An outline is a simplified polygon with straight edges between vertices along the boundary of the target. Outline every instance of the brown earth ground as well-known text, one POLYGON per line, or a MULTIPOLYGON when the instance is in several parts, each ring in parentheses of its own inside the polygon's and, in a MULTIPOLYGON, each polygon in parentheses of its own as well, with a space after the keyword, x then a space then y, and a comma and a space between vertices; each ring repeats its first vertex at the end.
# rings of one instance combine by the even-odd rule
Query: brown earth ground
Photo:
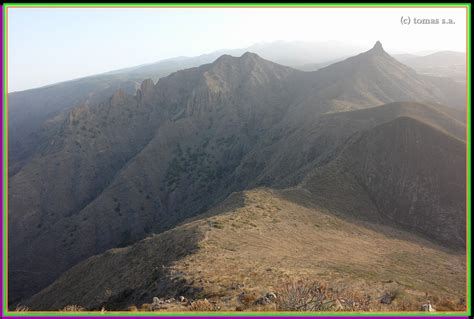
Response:
MULTIPOLYGON (((265 189, 244 192, 244 205, 207 219, 200 227, 205 235, 196 253, 190 255, 171 266, 172 273, 181 274, 189 282, 197 282, 203 286, 203 297, 224 299, 222 310, 234 310, 239 303, 239 296, 242 292, 259 297, 270 291, 278 291, 286 282, 301 280, 345 283, 352 290, 359 290, 378 298, 388 291, 399 291, 395 303, 407 301, 422 304, 427 298, 460 300, 465 294, 465 256, 442 248, 408 233, 384 226, 345 220, 334 215, 314 205, 304 191, 286 191, 281 193, 265 189)), ((244 305, 243 309, 262 310, 260 306, 244 305)))

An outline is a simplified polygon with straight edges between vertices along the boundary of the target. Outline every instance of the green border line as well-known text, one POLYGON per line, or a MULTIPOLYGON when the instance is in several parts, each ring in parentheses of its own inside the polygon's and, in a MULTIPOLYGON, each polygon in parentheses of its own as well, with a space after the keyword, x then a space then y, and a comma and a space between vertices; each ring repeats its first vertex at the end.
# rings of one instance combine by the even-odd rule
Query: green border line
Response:
MULTIPOLYGON (((467 135, 466 139, 467 147, 466 161, 467 187, 467 201, 466 205, 467 213, 466 225, 467 229, 467 261, 466 268, 467 278, 466 312, 440 312, 436 313, 416 312, 372 312, 368 313, 338 312, 305 313, 285 312, 204 312, 200 313, 182 312, 92 312, 69 313, 48 311, 44 312, 16 312, 8 311, 6 285, 2 286, 4 307, 1 315, 11 317, 35 317, 48 316, 55 317, 118 316, 122 317, 129 316, 137 317, 148 316, 171 316, 175 317, 184 316, 208 316, 212 317, 221 316, 292 316, 296 317, 317 316, 384 316, 388 317, 395 316, 467 316, 471 314, 471 235, 471 111, 471 3, 465 3, 323 3, 314 4, 308 3, 161 3, 157 4, 139 3, 120 3, 116 4, 106 3, 23 3, 3 3, 3 102, 7 101, 8 93, 6 89, 7 77, 6 71, 7 65, 6 57, 7 51, 6 29, 7 25, 6 8, 21 8, 25 7, 46 8, 98 8, 116 7, 125 8, 164 8, 168 7, 179 8, 233 8, 237 7, 246 8, 319 8, 329 7, 340 8, 370 8, 421 7, 425 8, 446 7, 467 8, 467 74, 466 125, 467 135)), ((3 279, 6 284, 7 277, 5 263, 7 256, 6 240, 7 200, 6 192, 3 192, 3 227, 2 231, 3 241, 3 279)), ((8 141, 6 140, 7 126, 3 125, 3 182, 4 191, 7 186, 7 177, 8 173, 6 147, 8 141)), ((4 124, 7 117, 7 111, 4 107, 2 111, 4 124)))

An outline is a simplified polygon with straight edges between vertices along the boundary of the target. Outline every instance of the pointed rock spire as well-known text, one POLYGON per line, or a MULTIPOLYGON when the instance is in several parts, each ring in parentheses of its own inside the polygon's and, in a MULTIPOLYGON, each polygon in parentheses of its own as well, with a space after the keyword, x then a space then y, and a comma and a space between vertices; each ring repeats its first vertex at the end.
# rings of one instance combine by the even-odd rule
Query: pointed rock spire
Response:
POLYGON ((141 84, 141 91, 146 95, 147 93, 152 91, 154 87, 154 83, 152 79, 145 79, 141 84))
POLYGON ((245 60, 245 59, 249 60, 250 59, 256 59, 260 57, 256 54, 252 52, 251 52, 248 51, 244 53, 241 57, 241 58, 245 60))
POLYGON ((125 101, 126 95, 126 94, 120 87, 113 95, 111 99, 111 105, 113 106, 117 106, 121 104, 125 101))
POLYGON ((380 41, 377 41, 373 47, 371 51, 373 51, 375 53, 383 53, 384 51, 383 47, 380 41))
POLYGON ((153 97, 154 87, 155 85, 152 79, 145 79, 141 84, 139 91, 140 93, 139 99, 149 99, 152 95, 153 97))

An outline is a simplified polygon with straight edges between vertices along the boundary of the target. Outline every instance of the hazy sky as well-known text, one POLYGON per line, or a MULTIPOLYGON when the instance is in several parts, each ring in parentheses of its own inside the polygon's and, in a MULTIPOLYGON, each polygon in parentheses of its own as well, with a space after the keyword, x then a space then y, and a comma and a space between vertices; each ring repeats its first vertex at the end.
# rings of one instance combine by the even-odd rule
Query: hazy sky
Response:
POLYGON ((413 53, 428 50, 445 50, 466 51, 466 10, 462 8, 346 8, 168 8, 76 9, 48 8, 44 9, 8 8, 8 90, 12 92, 140 64, 177 56, 194 56, 220 49, 243 48, 255 43, 281 40, 288 41, 305 41, 316 42, 334 40, 370 48, 376 40, 380 40, 386 50, 393 53, 408 52, 413 53), (454 19, 455 25, 413 25, 413 17, 425 19, 454 19), (401 16, 412 18, 411 25, 401 25, 401 16))

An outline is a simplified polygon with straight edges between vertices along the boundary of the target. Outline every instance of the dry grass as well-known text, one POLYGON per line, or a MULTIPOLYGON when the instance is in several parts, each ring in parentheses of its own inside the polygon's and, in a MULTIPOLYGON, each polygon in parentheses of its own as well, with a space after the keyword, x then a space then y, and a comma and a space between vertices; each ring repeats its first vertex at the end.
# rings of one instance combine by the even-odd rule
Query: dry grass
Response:
POLYGON ((189 309, 190 311, 203 312, 211 312, 220 310, 220 306, 219 308, 215 303, 211 303, 209 300, 205 299, 202 299, 191 302, 189 309))
POLYGON ((466 307, 465 299, 463 298, 453 299, 455 298, 441 298, 437 296, 433 296, 427 295, 424 299, 430 300, 434 307, 437 311, 463 311, 467 308, 466 307))
POLYGON ((334 215, 320 208, 300 193, 288 195, 265 189, 256 189, 245 193, 245 204, 238 207, 231 205, 230 211, 208 217, 215 223, 225 226, 220 229, 203 222, 199 228, 205 234, 197 252, 184 258, 171 267, 189 282, 199 282, 204 294, 208 297, 227 296, 229 301, 224 302, 223 309, 233 311, 237 307, 241 310, 260 310, 252 302, 251 291, 260 296, 281 288, 291 280, 304 280, 324 282, 344 282, 350 289, 339 289, 339 294, 344 297, 332 309, 342 307, 348 311, 366 311, 370 301, 370 307, 384 311, 396 311, 398 307, 405 310, 419 311, 426 292, 443 299, 450 298, 458 299, 464 297, 465 285, 465 275, 464 256, 446 250, 411 234, 383 226, 364 223, 354 223, 334 215), (391 304, 380 304, 380 298, 385 294, 393 294, 391 304), (247 293, 244 298, 239 297, 243 290, 247 293), (402 292, 403 296, 396 296, 402 292))

